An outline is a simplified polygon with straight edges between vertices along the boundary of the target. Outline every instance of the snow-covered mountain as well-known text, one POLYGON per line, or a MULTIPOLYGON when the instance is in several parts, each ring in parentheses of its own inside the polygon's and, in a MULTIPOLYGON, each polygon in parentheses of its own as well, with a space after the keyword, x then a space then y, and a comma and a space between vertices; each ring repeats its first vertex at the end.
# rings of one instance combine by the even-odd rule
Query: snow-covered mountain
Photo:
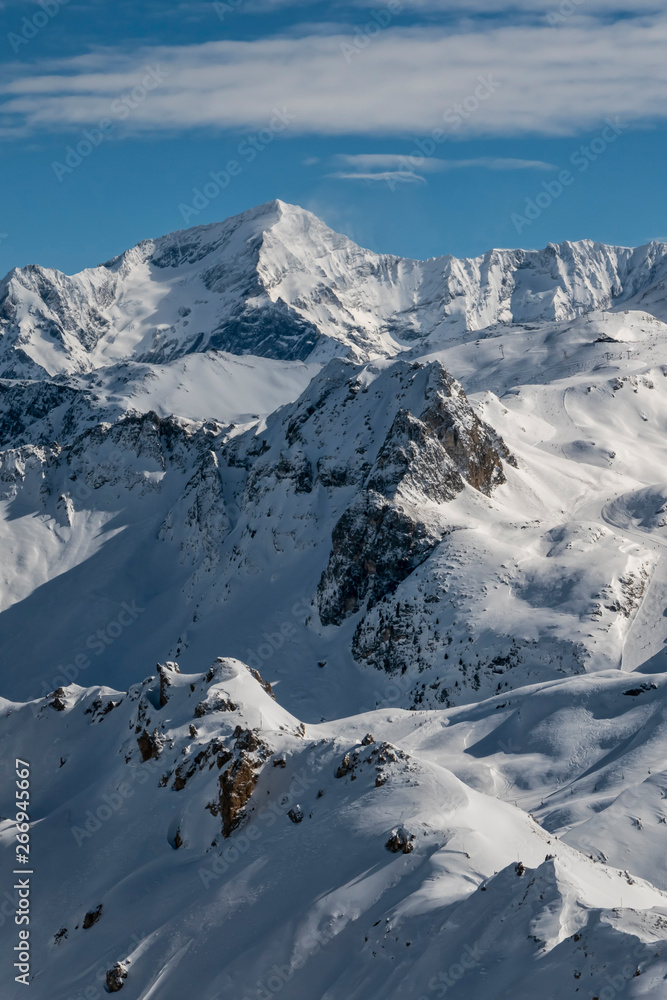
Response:
MULTIPOLYGON (((293 997, 305 1000, 575 997, 660 997, 667 974, 667 889, 663 861, 666 826, 667 540, 667 244, 633 250, 583 242, 532 250, 495 251, 475 260, 411 261, 364 251, 301 209, 273 202, 225 222, 144 242, 109 263, 71 277, 38 266, 11 271, 0 289, 0 637, 2 651, 0 844, 14 857, 14 759, 31 761, 34 865, 31 986, 38 1000, 102 996, 105 989, 139 1000, 293 997)), ((8 962, 0 971, 3 997, 22 995, 8 962)), ((3 904, 0 933, 12 950, 16 927, 3 904)))
POLYGON ((592 310, 633 306, 666 319, 667 244, 656 243, 634 250, 586 242, 549 245, 544 251, 496 250, 473 260, 458 260, 450 256, 418 261, 371 253, 331 230, 308 211, 275 200, 227 221, 145 241, 107 263, 70 277, 54 270, 33 266, 12 271, 0 285, 0 375, 7 377, 86 372, 124 360, 162 364, 190 354, 214 349, 283 360, 322 361, 353 347, 358 357, 391 356, 413 344, 440 346, 454 334, 502 323, 571 320, 592 310))

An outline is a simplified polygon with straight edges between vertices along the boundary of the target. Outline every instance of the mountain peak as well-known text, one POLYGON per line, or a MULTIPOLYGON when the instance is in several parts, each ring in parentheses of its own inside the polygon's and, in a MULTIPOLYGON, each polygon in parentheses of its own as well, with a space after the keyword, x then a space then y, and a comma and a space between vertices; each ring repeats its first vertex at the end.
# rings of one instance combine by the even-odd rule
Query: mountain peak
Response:
POLYGON ((321 362, 352 352, 357 359, 394 356, 419 344, 434 350, 467 331, 528 322, 563 322, 598 309, 637 308, 667 319, 662 285, 667 278, 667 245, 656 242, 634 250, 585 241, 550 244, 542 250, 495 250, 466 261, 449 256, 420 261, 365 250, 302 207, 274 199, 224 220, 145 240, 101 266, 70 276, 36 266, 15 270, 0 287, 0 375, 39 377, 44 373, 85 372, 124 360, 163 364, 186 355, 214 349, 284 360, 321 362))

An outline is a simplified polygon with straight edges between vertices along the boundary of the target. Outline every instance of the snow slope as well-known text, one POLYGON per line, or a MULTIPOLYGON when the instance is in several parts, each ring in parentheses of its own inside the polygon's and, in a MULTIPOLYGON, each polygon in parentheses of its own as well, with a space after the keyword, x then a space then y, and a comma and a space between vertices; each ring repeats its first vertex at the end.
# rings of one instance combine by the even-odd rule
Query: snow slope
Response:
MULTIPOLYGON (((124 693, 71 686, 55 698, 2 706, 3 750, 44 762, 35 783, 33 852, 58 856, 58 870, 44 871, 32 904, 40 911, 32 961, 41 971, 30 985, 37 998, 102 994, 101 977, 119 961, 127 971, 124 997, 193 996, 206 1000, 230 996, 343 997, 382 1000, 425 996, 513 997, 595 995, 615 981, 620 996, 657 996, 667 971, 667 893, 636 873, 656 821, 665 821, 665 806, 644 795, 648 830, 627 848, 622 864, 579 850, 490 786, 487 776, 537 772, 528 750, 554 768, 531 796, 554 794, 597 764, 599 782, 611 773, 591 719, 587 757, 568 762, 562 752, 564 717, 582 734, 578 692, 559 682, 520 695, 511 712, 483 702, 468 721, 458 712, 373 712, 327 725, 304 725, 280 707, 240 661, 220 660, 204 675, 179 675, 170 664, 156 675, 124 693), (251 785, 251 792, 224 835, 228 805, 251 785), (473 739, 464 753, 454 751, 462 728, 472 726, 473 739), (467 754, 471 762, 463 780, 446 765, 452 760, 461 771, 467 754), (507 747, 495 736, 512 732, 521 743, 507 747), (530 714, 527 731, 513 724, 521 710, 530 714), (392 852, 387 846, 395 836, 410 849, 392 852), (99 910, 98 920, 86 928, 83 917, 99 910)), ((639 720, 623 712, 619 680, 607 678, 587 687, 606 704, 608 718, 622 721, 616 773, 638 755, 626 749, 628 732, 645 745, 639 720)), ((619 785, 607 784, 607 809, 596 811, 598 824, 617 839, 619 785)), ((663 683, 648 695, 656 722, 664 713, 663 683)), ((21 997, 20 986, 11 985, 4 995, 21 997)), ((9 842, 12 832, 6 822, 0 836, 9 842)))
MULTIPOLYGON (((667 636, 667 352, 663 243, 633 250, 582 242, 533 250, 496 250, 476 260, 407 261, 362 250, 301 209, 273 202, 225 222, 144 242, 109 263, 71 277, 37 267, 13 270, 0 289, 0 744, 0 842, 12 859, 13 761, 18 755, 32 763, 33 994, 54 1000, 104 996, 107 971, 128 998, 364 1000, 458 996, 483 999, 663 997, 667 975, 667 881, 664 874, 667 636)), ((0 904, 0 937, 5 955, 15 944, 10 912, 0 904)), ((1 996, 21 996, 7 961, 0 969, 1 996)))

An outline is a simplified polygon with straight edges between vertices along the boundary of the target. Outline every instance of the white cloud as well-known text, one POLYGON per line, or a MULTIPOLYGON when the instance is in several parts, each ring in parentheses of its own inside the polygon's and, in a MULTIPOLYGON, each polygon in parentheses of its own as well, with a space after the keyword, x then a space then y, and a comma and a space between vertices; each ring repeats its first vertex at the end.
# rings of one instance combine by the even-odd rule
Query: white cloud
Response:
POLYGON ((371 34, 341 34, 267 38, 250 41, 218 41, 197 45, 144 49, 131 54, 106 49, 50 65, 48 73, 26 75, 25 67, 11 66, 13 77, 0 88, 0 127, 77 130, 108 116, 111 103, 140 82, 147 66, 158 63, 168 71, 168 78, 132 111, 122 127, 137 132, 198 128, 250 130, 267 124, 274 107, 285 107, 294 118, 289 131, 295 133, 425 136, 438 127, 450 138, 477 135, 570 134, 599 127, 605 117, 618 115, 625 122, 659 121, 667 116, 664 94, 667 80, 667 14, 606 24, 573 18, 557 30, 544 24, 460 29, 456 34, 440 28, 390 28, 371 34))
MULTIPOLYGON (((491 14, 507 17, 515 13, 544 14, 545 11, 560 11, 562 6, 567 16, 601 14, 606 16, 616 13, 632 14, 658 12, 663 8, 657 0, 403 0, 404 9, 437 11, 446 13, 491 14)), ((373 0, 379 6, 386 5, 386 0, 373 0)), ((293 0, 284 0, 285 5, 290 5, 293 0)))
POLYGON ((404 170, 398 171, 364 172, 334 172, 327 176, 337 179, 360 181, 383 182, 387 183, 391 186, 396 183, 425 183, 425 179, 414 171, 404 170))
POLYGON ((549 171, 559 169, 554 165, 544 161, 513 158, 491 157, 481 157, 469 159, 445 159, 420 155, 416 148, 413 154, 341 154, 336 158, 339 162, 362 171, 386 168, 396 168, 402 171, 438 172, 462 169, 478 168, 496 171, 532 170, 549 171))

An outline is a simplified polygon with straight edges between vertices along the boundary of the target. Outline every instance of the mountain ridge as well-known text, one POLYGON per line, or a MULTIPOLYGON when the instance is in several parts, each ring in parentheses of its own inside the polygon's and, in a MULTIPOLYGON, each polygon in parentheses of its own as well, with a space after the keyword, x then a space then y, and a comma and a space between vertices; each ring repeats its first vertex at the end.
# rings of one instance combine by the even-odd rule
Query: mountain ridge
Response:
POLYGON ((632 249, 585 241, 550 244, 542 250, 492 250, 476 258, 458 259, 448 255, 421 261, 365 250, 329 228, 308 211, 275 200, 227 220, 145 240, 102 265, 71 276, 35 265, 12 270, 0 285, 0 377, 36 377, 41 373, 82 373, 123 361, 162 363, 193 353, 214 349, 277 359, 320 363, 340 353, 363 359, 394 356, 404 350, 436 348, 468 330, 482 330, 497 324, 567 320, 600 309, 637 307, 667 320, 663 293, 667 276, 667 245, 656 242, 632 249))

